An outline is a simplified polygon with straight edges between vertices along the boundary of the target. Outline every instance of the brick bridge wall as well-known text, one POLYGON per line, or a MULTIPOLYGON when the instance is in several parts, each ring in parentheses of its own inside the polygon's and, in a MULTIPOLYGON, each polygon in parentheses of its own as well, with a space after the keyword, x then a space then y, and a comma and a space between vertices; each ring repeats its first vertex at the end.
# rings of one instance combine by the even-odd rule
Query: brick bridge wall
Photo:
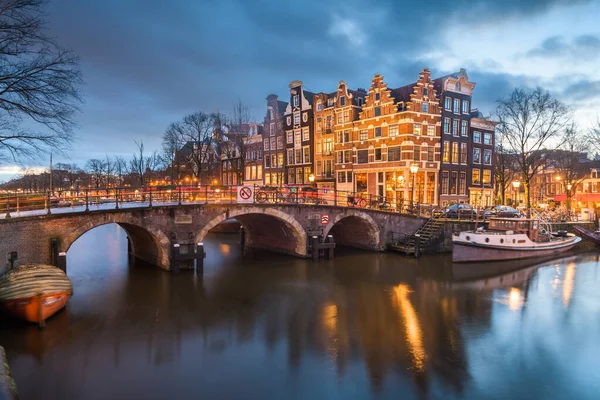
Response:
MULTIPOLYGON (((209 230, 230 217, 237 219, 245 230, 247 245, 305 257, 307 253, 307 235, 316 229, 324 234, 333 234, 336 243, 379 251, 392 241, 392 232, 412 233, 423 224, 423 219, 410 216, 367 210, 350 209, 341 207, 284 205, 185 205, 148 208, 109 210, 22 217, 0 220, 0 255, 7 260, 9 252, 18 251, 17 264, 34 263, 51 263, 51 239, 58 240, 58 251, 68 251, 71 245, 82 235, 95 227, 109 223, 118 223, 127 233, 133 255, 163 269, 170 269, 170 250, 173 243, 200 243, 209 230), (328 225, 322 225, 320 219, 321 214, 328 214, 330 218, 328 225)), ((0 265, 0 272, 9 265, 4 260, 0 265)))

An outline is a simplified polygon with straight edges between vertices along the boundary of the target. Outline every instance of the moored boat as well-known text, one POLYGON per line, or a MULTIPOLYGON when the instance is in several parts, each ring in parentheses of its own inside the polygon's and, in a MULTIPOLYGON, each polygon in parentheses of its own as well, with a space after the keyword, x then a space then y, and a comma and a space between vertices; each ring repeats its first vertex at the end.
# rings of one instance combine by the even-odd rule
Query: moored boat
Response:
POLYGON ((551 233, 549 229, 542 228, 543 222, 537 219, 513 218, 491 218, 487 230, 480 229, 462 232, 452 237, 453 245, 453 262, 469 262, 509 260, 551 256, 571 249, 582 240, 578 236, 568 233, 557 235, 551 233))
POLYGON ((593 232, 584 228, 580 226, 574 226, 573 229, 576 233, 584 239, 594 243, 597 245, 600 245, 600 231, 597 231, 599 230, 593 232))
POLYGON ((18 318, 31 322, 36 322, 43 326, 45 320, 63 308, 72 294, 72 285, 70 280, 64 272, 58 268, 53 266, 40 264, 26 264, 15 268, 0 276, 0 306, 8 313, 18 318))

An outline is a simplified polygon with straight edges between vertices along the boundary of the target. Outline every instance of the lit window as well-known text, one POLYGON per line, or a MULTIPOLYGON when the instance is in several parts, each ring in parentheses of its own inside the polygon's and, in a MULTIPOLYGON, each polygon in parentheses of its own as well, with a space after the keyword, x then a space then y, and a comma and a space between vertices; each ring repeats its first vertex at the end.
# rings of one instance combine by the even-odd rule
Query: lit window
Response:
POLYGON ((391 125, 389 126, 388 127, 388 136, 390 137, 394 137, 398 136, 398 125, 391 125))
POLYGON ((459 143, 457 142, 453 142, 452 145, 452 163, 457 164, 459 160, 459 143))
POLYGON ((433 125, 428 125, 427 128, 427 135, 430 136, 435 136, 435 126, 433 125))
POLYGON ((480 173, 481 173, 479 169, 473 169, 472 172, 472 183, 475 184, 479 184, 481 183, 480 178, 480 173))
POLYGON ((368 140, 368 131, 366 130, 361 130, 359 136, 359 140, 362 141, 368 140))
POLYGON ((413 128, 413 134, 419 136, 421 135, 421 124, 419 123, 414 123, 413 128))

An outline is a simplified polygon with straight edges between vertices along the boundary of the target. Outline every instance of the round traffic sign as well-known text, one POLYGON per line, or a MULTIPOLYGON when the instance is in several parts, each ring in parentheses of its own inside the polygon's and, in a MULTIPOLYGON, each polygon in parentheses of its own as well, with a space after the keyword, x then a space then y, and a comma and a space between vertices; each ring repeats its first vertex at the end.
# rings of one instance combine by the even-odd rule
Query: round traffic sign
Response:
POLYGON ((240 197, 245 200, 247 200, 251 198, 252 196, 252 189, 249 187, 245 186, 240 189, 240 197))

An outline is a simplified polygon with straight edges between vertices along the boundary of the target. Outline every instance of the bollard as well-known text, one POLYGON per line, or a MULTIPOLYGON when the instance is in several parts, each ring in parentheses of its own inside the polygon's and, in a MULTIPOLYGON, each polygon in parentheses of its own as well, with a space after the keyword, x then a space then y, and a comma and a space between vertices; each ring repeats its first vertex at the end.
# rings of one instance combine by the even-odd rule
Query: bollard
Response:
POLYGON ((421 235, 420 234, 416 234, 414 235, 415 239, 415 257, 418 258, 420 257, 420 248, 421 244, 420 239, 421 235))
POLYGON ((312 248, 312 255, 313 261, 314 261, 318 260, 319 252, 319 245, 318 247, 319 242, 319 238, 316 236, 312 236, 312 244, 311 242, 312 248))
MULTIPOLYGON (((333 246, 329 248, 327 252, 327 258, 328 260, 332 260, 334 257, 334 246, 333 246)), ((327 243, 334 243, 334 240, 332 235, 327 235, 327 243)))
POLYGON ((180 256, 180 245, 176 242, 173 246, 171 257, 171 271, 172 275, 178 274, 180 271, 179 254, 180 256))
POLYGON ((85 212, 89 212, 89 189, 85 189, 85 212))
POLYGON ((67 265, 66 252, 60 252, 58 255, 57 267, 61 269, 62 271, 66 273, 67 271, 67 265))
POLYGON ((196 250, 196 261, 197 261, 196 265, 197 269, 202 269, 203 267, 203 262, 206 255, 204 248, 203 242, 199 242, 197 245, 196 250))
POLYGON ((119 209, 119 201, 118 197, 119 193, 119 189, 117 188, 115 188, 115 209, 119 209))

